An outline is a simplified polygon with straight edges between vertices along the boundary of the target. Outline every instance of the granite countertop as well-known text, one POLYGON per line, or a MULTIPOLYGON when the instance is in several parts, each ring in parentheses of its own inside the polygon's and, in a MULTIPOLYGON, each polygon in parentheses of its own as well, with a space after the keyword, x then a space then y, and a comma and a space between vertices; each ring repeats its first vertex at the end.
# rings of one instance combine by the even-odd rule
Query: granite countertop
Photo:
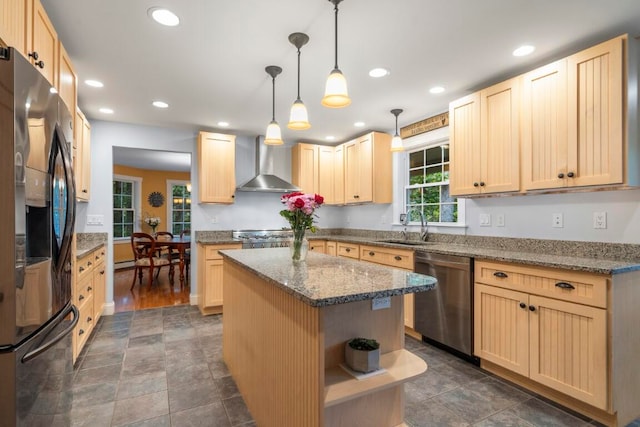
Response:
POLYGON ((99 248, 104 246, 106 244, 103 242, 98 242, 92 241, 90 242, 85 242, 82 244, 76 244, 76 258, 78 259, 82 258, 88 254, 99 248))
POLYGON ((82 258, 91 252, 97 249, 106 245, 107 241, 107 233, 76 233, 76 249, 75 253, 76 259, 82 258))
POLYGON ((370 263, 365 263, 341 257, 335 257, 317 253, 309 253, 305 262, 293 263, 288 247, 265 249, 224 250, 220 252, 226 261, 234 262, 311 306, 320 307, 390 296, 427 291, 432 289, 437 285, 434 277, 370 263))

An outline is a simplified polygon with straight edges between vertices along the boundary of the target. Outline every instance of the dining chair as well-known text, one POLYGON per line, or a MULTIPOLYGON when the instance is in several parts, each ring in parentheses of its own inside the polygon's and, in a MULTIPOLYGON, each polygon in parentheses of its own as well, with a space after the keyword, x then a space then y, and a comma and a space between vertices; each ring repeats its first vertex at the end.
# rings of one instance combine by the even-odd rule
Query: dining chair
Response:
POLYGON ((163 240, 169 240, 174 238, 172 237, 174 237, 172 233, 167 231, 158 231, 156 234, 157 246, 156 248, 158 252, 158 257, 160 257, 165 254, 169 255, 171 251, 168 246, 165 246, 161 244, 162 239, 163 240))
POLYGON ((148 269, 149 273, 148 285, 148 289, 151 289, 153 281, 153 272, 157 267, 158 271, 164 266, 169 266, 169 276, 170 282, 173 286, 174 272, 174 266, 170 259, 156 256, 157 252, 157 242, 155 238, 149 234, 137 232, 131 234, 131 245, 134 256, 134 263, 135 269, 132 284, 130 290, 134 289, 136 278, 136 272, 141 286, 142 284, 143 269, 148 269))
MULTIPOLYGON (((184 258, 186 269, 186 275, 187 281, 189 278, 190 258, 191 251, 189 247, 188 249, 186 249, 184 254, 184 258)), ((191 233, 190 229, 183 229, 181 233, 180 232, 180 237, 182 238, 186 236, 190 236, 192 234, 191 233)))

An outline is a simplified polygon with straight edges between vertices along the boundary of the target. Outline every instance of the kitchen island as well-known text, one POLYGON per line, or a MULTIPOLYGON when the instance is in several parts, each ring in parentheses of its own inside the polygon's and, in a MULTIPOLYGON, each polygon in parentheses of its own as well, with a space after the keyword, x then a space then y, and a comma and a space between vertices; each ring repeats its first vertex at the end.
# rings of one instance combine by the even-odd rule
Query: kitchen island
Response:
POLYGON ((264 426, 394 426, 404 424, 404 382, 424 372, 427 367, 423 360, 404 349, 403 294, 432 290, 436 284, 434 278, 402 270, 310 252, 305 262, 293 264, 287 249, 222 250, 225 300, 223 339, 224 359, 257 425, 264 426), (380 344, 381 366, 386 372, 361 380, 356 379, 339 367, 344 361, 344 344, 353 337, 375 338, 380 344), (385 297, 390 299, 390 307, 373 310, 373 302, 385 297))

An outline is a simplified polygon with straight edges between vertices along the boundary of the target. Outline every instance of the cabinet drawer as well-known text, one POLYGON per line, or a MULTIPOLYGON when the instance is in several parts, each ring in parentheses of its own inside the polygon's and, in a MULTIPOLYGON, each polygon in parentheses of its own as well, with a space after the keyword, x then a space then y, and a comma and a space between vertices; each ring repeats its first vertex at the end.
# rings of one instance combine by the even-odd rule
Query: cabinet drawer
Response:
POLYGON ((239 243, 237 244, 233 244, 211 245, 205 245, 205 259, 209 260, 213 260, 222 259, 222 256, 217 252, 221 250, 232 249, 241 249, 243 244, 239 243))
POLYGON ((337 242, 337 255, 340 256, 356 259, 359 259, 359 245, 337 242))
POLYGON ((95 264, 95 259, 94 261, 93 253, 88 254, 88 255, 81 258, 77 260, 76 265, 76 281, 78 282, 82 281, 84 277, 90 276, 90 272, 95 264))
POLYGON ((93 291, 93 286, 92 275, 88 275, 82 280, 76 283, 76 290, 74 294, 74 303, 79 307, 85 303, 88 300, 92 298, 94 290, 93 291))
POLYGON ((605 308, 607 307, 607 285, 609 278, 603 275, 542 267, 533 267, 509 263, 482 261, 475 261, 475 281, 481 283, 500 287, 582 304, 605 308))
POLYGON ((388 266, 405 269, 412 270, 414 269, 414 256, 413 251, 385 248, 370 246, 360 246, 360 260, 367 261, 388 266))
POLYGON ((312 251, 318 253, 325 253, 326 242, 323 240, 311 240, 313 241, 309 241, 309 251, 312 251))
POLYGON ((93 263, 94 266, 101 263, 105 261, 106 249, 107 248, 102 247, 97 249, 92 253, 93 263))
POLYGON ((93 309, 93 300, 91 296, 80 304, 78 308, 79 310, 79 320, 74 331, 76 335, 78 347, 78 353, 81 351, 95 324, 93 309))

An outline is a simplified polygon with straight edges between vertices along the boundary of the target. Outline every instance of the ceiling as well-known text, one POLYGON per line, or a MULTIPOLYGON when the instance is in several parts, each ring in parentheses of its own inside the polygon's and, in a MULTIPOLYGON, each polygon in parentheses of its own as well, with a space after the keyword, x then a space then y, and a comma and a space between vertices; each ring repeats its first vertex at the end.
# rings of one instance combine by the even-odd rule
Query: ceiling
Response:
POLYGON ((123 147, 114 147, 112 160, 113 164, 118 165, 157 171, 191 172, 191 157, 190 153, 182 152, 171 152, 158 150, 142 149, 123 147))
POLYGON ((264 132, 271 118, 271 79, 263 69, 268 65, 280 65, 284 70, 276 80, 276 120, 280 123, 286 144, 302 141, 326 143, 328 134, 335 137, 331 144, 342 142, 370 130, 392 131, 394 125, 393 108, 403 108, 398 125, 404 126, 447 110, 450 101, 490 84, 623 33, 640 36, 640 6, 637 0, 396 0, 344 0, 339 6, 339 66, 348 81, 352 105, 342 109, 330 109, 320 106, 325 81, 334 64, 334 7, 328 0, 191 0, 187 1, 167 0, 42 0, 61 40, 70 55, 78 73, 79 106, 90 119, 94 119, 255 136, 264 132), (296 98, 296 49, 287 39, 292 32, 305 32, 311 38, 301 53, 301 97, 310 112, 311 130, 293 131, 286 128, 290 106, 296 98), (181 23, 176 27, 163 27, 147 17, 147 10, 154 6, 167 7, 179 16, 181 23), (537 46, 533 55, 517 58, 510 53, 524 43, 537 46), (390 75, 375 80, 367 75, 374 66, 390 69, 390 75), (84 85, 84 79, 98 79, 105 83, 101 90, 84 85), (156 99, 170 103, 168 109, 157 109, 150 104, 156 99), (447 90, 435 96, 427 89, 438 84, 447 90), (110 116, 98 111, 101 106, 114 109, 110 116), (230 122, 229 128, 219 128, 218 121, 230 122), (355 121, 364 121, 364 128, 353 127, 355 121))

